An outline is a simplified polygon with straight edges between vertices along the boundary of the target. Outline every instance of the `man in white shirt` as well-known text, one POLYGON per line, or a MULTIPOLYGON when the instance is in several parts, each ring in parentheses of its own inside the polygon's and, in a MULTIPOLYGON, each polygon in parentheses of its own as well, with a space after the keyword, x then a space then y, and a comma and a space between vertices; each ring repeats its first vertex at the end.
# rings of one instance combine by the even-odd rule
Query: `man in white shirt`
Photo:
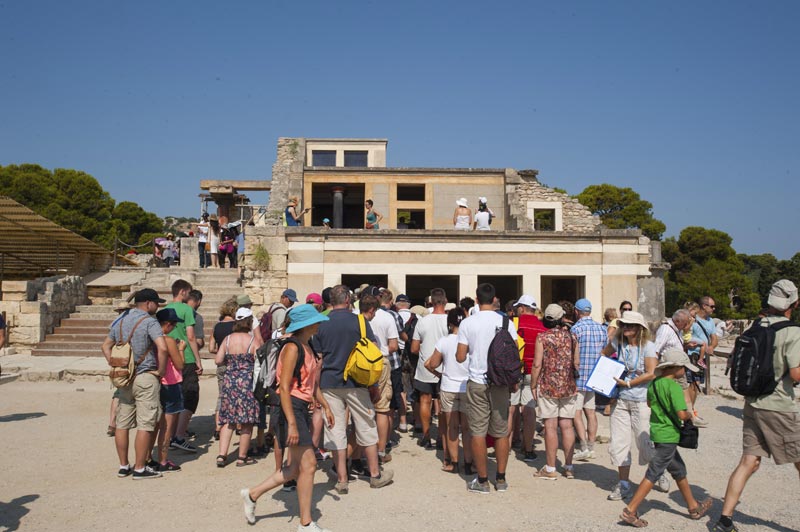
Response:
POLYGON ((425 362, 432 356, 437 341, 448 334, 447 317, 445 309, 447 302, 445 290, 441 288, 435 288, 429 293, 433 309, 430 314, 420 319, 415 329, 411 346, 411 354, 420 354, 413 379, 414 388, 419 395, 419 414, 422 426, 422 436, 418 443, 423 447, 429 450, 440 448, 446 431, 446 420, 443 413, 439 411, 439 437, 436 445, 431 443, 430 431, 433 400, 439 398, 439 378, 424 367, 425 362))
MULTIPOLYGON (((399 334, 396 321, 391 314, 379 306, 381 300, 369 295, 361 299, 360 308, 361 312, 369 322, 384 359, 383 370, 377 385, 377 391, 373 393, 373 401, 378 431, 378 452, 381 462, 388 462, 392 458, 385 452, 392 426, 391 409, 392 386, 391 377, 392 357, 397 357, 398 343, 399 334)), ((392 293, 385 290, 381 295, 388 294, 388 300, 391 305, 392 293)))
POLYGON ((208 242, 209 222, 209 214, 205 211, 202 215, 202 221, 197 226, 199 261, 199 268, 211 267, 210 252, 205 248, 208 242))
MULTIPOLYGON (((683 332, 686 328, 691 318, 689 311, 685 309, 679 309, 673 313, 672 318, 663 323, 657 330, 654 343, 656 352, 660 357, 662 353, 669 349, 677 349, 685 352, 683 337, 683 332)), ((685 385, 685 378, 683 380, 685 385)))
MULTIPOLYGON (((467 387, 468 418, 472 439, 472 447, 475 467, 479 475, 469 483, 468 491, 482 493, 490 493, 487 469, 487 452, 486 437, 487 433, 494 437, 497 468, 496 487, 497 491, 506 491, 508 487, 505 476, 509 452, 508 428, 507 424, 511 390, 506 386, 495 386, 488 383, 487 376, 489 347, 496 333, 503 326, 503 316, 494 311, 495 287, 488 283, 482 283, 476 290, 476 301, 480 310, 464 320, 459 328, 456 359, 459 363, 468 360, 469 376, 467 387)), ((514 340, 518 338, 512 321, 509 320, 508 330, 514 340)))

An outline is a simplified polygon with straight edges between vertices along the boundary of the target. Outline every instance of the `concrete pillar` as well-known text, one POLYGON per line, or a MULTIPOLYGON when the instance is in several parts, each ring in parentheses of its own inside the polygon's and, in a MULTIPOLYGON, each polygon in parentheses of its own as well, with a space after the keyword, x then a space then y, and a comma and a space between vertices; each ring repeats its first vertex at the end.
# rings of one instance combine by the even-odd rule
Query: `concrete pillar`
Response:
POLYGON ((462 298, 466 297, 475 298, 475 291, 477 287, 478 283, 478 275, 459 275, 459 293, 462 298))
POLYGON ((343 200, 345 189, 344 187, 336 186, 331 189, 333 197, 333 228, 343 228, 343 200))

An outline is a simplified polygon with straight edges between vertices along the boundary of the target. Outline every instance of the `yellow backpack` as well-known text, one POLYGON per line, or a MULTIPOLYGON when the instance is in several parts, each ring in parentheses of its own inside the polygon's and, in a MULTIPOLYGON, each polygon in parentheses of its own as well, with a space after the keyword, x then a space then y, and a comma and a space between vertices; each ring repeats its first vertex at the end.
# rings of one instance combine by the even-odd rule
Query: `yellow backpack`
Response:
POLYGON ((363 386, 371 386, 378 382, 382 372, 384 363, 383 356, 378 346, 366 337, 365 317, 360 313, 358 316, 360 328, 360 338, 355 345, 350 355, 344 371, 344 376, 345 380, 349 379, 363 386))

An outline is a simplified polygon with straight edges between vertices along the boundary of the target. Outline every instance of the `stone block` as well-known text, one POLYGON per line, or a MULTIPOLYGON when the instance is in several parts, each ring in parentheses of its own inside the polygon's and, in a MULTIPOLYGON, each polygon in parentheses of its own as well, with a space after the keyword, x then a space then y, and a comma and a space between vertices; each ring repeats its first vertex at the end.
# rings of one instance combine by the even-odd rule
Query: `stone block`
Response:
POLYGON ((285 272, 287 269, 287 255, 276 255, 271 256, 270 260, 269 271, 281 271, 285 272))
POLYGON ((11 329, 9 333, 9 343, 17 345, 23 345, 32 346, 37 344, 44 339, 44 328, 37 326, 19 326, 11 329))
POLYGON ((2 281, 2 290, 5 298, 6 293, 16 292, 27 293, 28 287, 28 281, 2 281))
POLYGON ((39 314, 47 312, 47 304, 37 301, 24 301, 19 303, 19 311, 24 314, 39 314))
POLYGON ((35 314, 23 314, 21 313, 16 315, 14 325, 18 327, 42 327, 46 321, 46 316, 43 314, 33 313, 35 314))
POLYGON ((27 301, 27 294, 24 292, 11 292, 3 291, 3 297, 4 301, 27 301))

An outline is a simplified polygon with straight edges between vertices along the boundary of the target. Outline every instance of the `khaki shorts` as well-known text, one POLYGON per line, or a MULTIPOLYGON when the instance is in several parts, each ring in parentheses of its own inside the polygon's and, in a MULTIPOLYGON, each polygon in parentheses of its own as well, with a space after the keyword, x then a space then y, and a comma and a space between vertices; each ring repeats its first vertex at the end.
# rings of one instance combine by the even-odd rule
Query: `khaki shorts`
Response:
POLYGON ((443 413, 458 412, 467 413, 467 401, 466 392, 452 392, 440 391, 439 396, 439 400, 441 409, 443 413))
POLYGON ((526 408, 536 408, 536 402, 533 397, 531 389, 531 374, 526 374, 517 391, 511 394, 510 399, 510 406, 516 406, 520 405, 526 408))
POLYGON ((375 411, 378 413, 386 413, 390 412, 392 395, 391 370, 391 366, 388 359, 384 358, 384 362, 381 375, 377 384, 378 392, 378 396, 373 402, 375 411))
POLYGON ((743 419, 743 454, 764 457, 772 457, 777 465, 800 462, 800 414, 793 412, 782 412, 756 409, 746 404, 744 408, 743 419))
POLYGON ((578 412, 584 409, 594 410, 596 408, 595 395, 595 391, 583 391, 579 390, 577 393, 576 412, 578 412))
POLYGON ((575 417, 577 401, 577 396, 573 396, 562 398, 551 398, 540 396, 538 402, 538 415, 541 419, 564 418, 571 419, 575 417))
POLYGON ((120 389, 119 402, 116 413, 116 424, 118 429, 136 429, 146 431, 154 431, 158 425, 162 412, 160 400, 160 379, 151 373, 143 373, 136 376, 132 385, 120 389))
POLYGON ((347 411, 349 408, 351 419, 354 424, 356 441, 361 446, 365 447, 376 444, 378 440, 377 427, 375 419, 375 414, 367 388, 333 388, 321 390, 331 409, 335 422, 333 427, 329 428, 326 423, 324 428, 325 438, 325 448, 331 450, 347 450, 347 411))
POLYGON ((507 386, 495 386, 467 381, 467 411, 469 427, 473 436, 483 437, 488 434, 496 438, 501 438, 507 436, 508 426, 508 417, 510 393, 507 386))

